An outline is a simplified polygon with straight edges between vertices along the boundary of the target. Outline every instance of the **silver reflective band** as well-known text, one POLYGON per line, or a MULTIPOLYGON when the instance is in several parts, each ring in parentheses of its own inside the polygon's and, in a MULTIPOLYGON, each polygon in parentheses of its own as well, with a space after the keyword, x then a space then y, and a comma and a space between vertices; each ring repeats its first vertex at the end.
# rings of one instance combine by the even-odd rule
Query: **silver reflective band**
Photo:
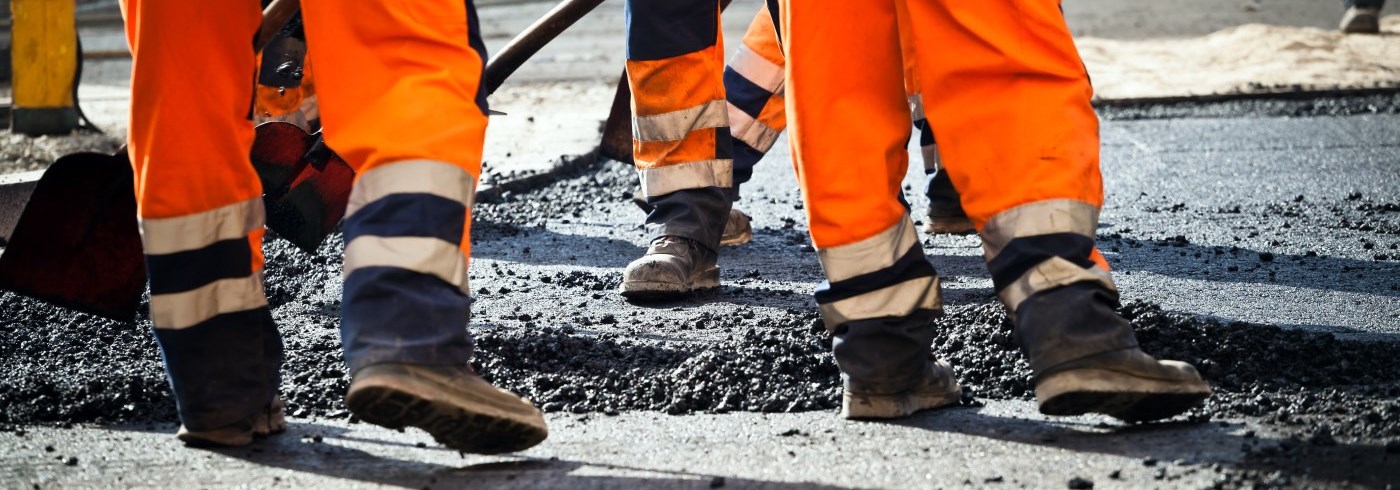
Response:
POLYGON ((993 260, 1009 242, 1017 238, 1058 233, 1073 233, 1095 239, 1099 208, 1087 202, 1070 199, 1055 199, 1034 202, 1018 206, 999 213, 988 221, 982 231, 984 254, 987 261, 993 260))
POLYGON ((729 67, 751 83, 771 93, 776 94, 783 91, 785 79, 784 66, 772 62, 754 52, 742 43, 729 62, 729 67))
POLYGON ((161 329, 182 329, 194 326, 210 319, 220 314, 244 311, 266 306, 266 300, 262 285, 262 273, 256 272, 247 277, 218 280, 192 290, 176 293, 152 295, 150 302, 151 317, 155 327, 161 329))
POLYGON ((262 196, 191 215, 169 218, 144 218, 139 221, 145 255, 161 255, 201 249, 220 241, 247 237, 249 233, 262 228, 264 223, 264 208, 262 196))
POLYGON ((1085 268, 1060 257, 1053 257, 1044 261, 1025 273, 1017 280, 1002 290, 999 294, 1009 311, 1014 312, 1025 299, 1035 293, 1079 282, 1097 282, 1113 292, 1117 290, 1110 273, 1096 266, 1085 268))
POLYGON ((818 250, 818 258, 829 281, 834 283, 888 268, 918 244, 917 235, 910 217, 906 212, 894 225, 875 235, 854 243, 818 250))
POLYGON ((940 281, 937 275, 913 279, 881 289, 831 303, 818 305, 825 324, 829 330, 851 321, 875 318, 908 316, 918 309, 942 310, 940 281))
POLYGON ((633 135, 635 140, 647 142, 680 140, 693 131, 701 129, 723 127, 727 126, 727 102, 723 100, 713 100, 703 104, 672 112, 649 116, 634 116, 633 121, 633 135))
POLYGON ((409 193, 430 194, 461 203, 469 209, 472 205, 476 186, 476 177, 461 168, 451 164, 432 160, 410 160, 378 166, 359 174, 353 186, 346 213, 348 218, 364 206, 388 195, 409 193))
POLYGON ((761 152, 767 152, 779 137, 780 131, 754 119, 746 113, 732 105, 728 107, 732 137, 743 142, 752 148, 761 152))
MULTIPOLYGON (((638 168, 643 194, 647 197, 656 197, 682 190, 709 187, 718 187, 725 188, 732 187, 733 173, 731 159, 718 159, 689 162, 650 168, 638 168)), ((639 162, 639 166, 649 165, 649 162, 639 162)))
POLYGON ((369 267, 392 267, 435 276, 465 292, 469 291, 467 276, 468 261, 457 244, 430 237, 399 237, 359 236, 346 245, 343 274, 347 277, 356 270, 369 267))

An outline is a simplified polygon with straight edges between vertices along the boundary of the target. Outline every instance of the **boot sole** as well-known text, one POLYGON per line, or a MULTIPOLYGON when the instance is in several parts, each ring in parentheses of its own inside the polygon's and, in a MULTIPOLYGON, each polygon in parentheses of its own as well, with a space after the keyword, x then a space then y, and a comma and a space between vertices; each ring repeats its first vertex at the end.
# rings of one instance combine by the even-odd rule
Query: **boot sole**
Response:
POLYGON ((693 292, 718 288, 720 281, 720 271, 718 266, 695 274, 691 277, 689 282, 685 284, 651 281, 623 281, 619 291, 622 296, 631 300, 664 300, 681 298, 693 292))
POLYGON ((530 448, 547 439, 547 429, 539 419, 512 413, 488 401, 465 396, 456 404, 442 398, 443 388, 410 378, 389 378, 383 379, 368 379, 354 387, 347 397, 347 404, 351 412, 366 422, 393 429, 415 427, 426 431, 437 441, 452 449, 475 454, 497 454, 515 452, 530 448))
POLYGON ((1096 413, 1106 414, 1127 422, 1141 422, 1163 419, 1177 415, 1195 406, 1211 394, 1210 386, 1202 380, 1180 381, 1145 378, 1103 369, 1077 369, 1053 374, 1040 381, 1035 388, 1041 414, 1057 416, 1069 416, 1096 413))
POLYGON ((850 393, 843 393, 841 416, 846 419, 857 420, 886 419, 905 417, 921 411, 939 408, 956 404, 961 399, 962 391, 961 385, 955 385, 952 390, 944 393, 930 393, 887 395, 858 395, 850 393))

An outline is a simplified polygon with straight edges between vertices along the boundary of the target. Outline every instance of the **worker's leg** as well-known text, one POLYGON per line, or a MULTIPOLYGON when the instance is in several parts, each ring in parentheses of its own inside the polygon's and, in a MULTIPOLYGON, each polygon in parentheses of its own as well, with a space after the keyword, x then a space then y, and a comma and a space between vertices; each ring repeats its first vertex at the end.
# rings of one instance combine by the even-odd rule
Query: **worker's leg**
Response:
POLYGON ((892 1, 852 2, 803 1, 784 5, 783 40, 788 53, 787 110, 791 127, 793 157, 803 191, 812 238, 827 278, 815 295, 827 328, 834 334, 833 351, 845 382, 844 414, 849 417, 895 417, 956 401, 958 389, 946 364, 931 364, 929 350, 933 334, 933 318, 941 312, 939 284, 934 268, 925 258, 900 189, 907 165, 911 121, 902 72, 895 7, 892 1), (846 61, 859 59, 859 70, 846 61))
MULTIPOLYGON (((924 230, 929 233, 968 233, 974 231, 973 226, 961 209, 960 198, 945 171, 941 170, 934 132, 927 122, 923 108, 923 95, 918 76, 916 44, 905 1, 896 1, 895 5, 899 23, 899 35, 905 84, 914 126, 917 131, 925 175, 924 192, 929 201, 925 216, 924 230)), ((937 50, 937 46, 928 46, 924 49, 937 50)))
POLYGON ((929 201, 924 229, 927 233, 938 234, 963 234, 975 232, 975 228, 962 209, 959 193, 952 183, 951 178, 941 164, 935 136, 923 113, 922 98, 919 94, 911 95, 911 107, 913 107, 914 126, 917 131, 925 175, 924 184, 924 193, 929 201))
POLYGON ((1101 411, 1126 418, 1154 418, 1183 411, 1210 391, 1189 365, 1160 363, 1141 353, 1129 324, 1115 310, 1119 296, 1105 261, 1094 247, 1099 209, 1103 202, 1097 118, 1090 104, 1092 89, 1056 0, 1032 0, 1013 2, 956 2, 945 0, 921 0, 908 3, 918 46, 940 46, 939 50, 918 51, 919 78, 925 94, 938 94, 923 101, 927 117, 940 141, 940 152, 968 215, 982 232, 986 259, 995 287, 1016 322, 1018 338, 1038 380, 1038 393, 1045 413, 1101 411), (1100 367, 1121 378, 1113 386, 1124 398, 1099 398, 1082 390, 1100 367), (1066 370, 1085 375, 1080 384, 1059 385, 1073 407, 1047 403, 1046 391, 1063 379, 1049 380, 1066 370), (1159 394, 1150 405, 1110 407, 1111 403, 1139 398, 1159 394))
POLYGON ((545 438, 544 420, 529 403, 490 387, 468 367, 473 346, 466 328, 471 300, 467 278, 471 208, 480 167, 487 118, 485 96, 480 84, 485 55, 473 6, 461 0, 419 0, 414 2, 302 0, 311 58, 318 71, 317 90, 327 143, 357 170, 344 225, 346 246, 342 341, 353 378, 346 405, 364 420, 389 427, 423 427, 448 446, 471 452, 512 451, 532 446, 545 438))
POLYGON ((728 114, 734 141, 734 182, 732 197, 738 200, 740 186, 750 180, 754 166, 767 152, 786 128, 787 124, 783 94, 785 58, 778 40, 772 17, 765 4, 755 16, 724 72, 724 83, 728 107, 728 114))
MULTIPOLYGON (((128 38, 133 55, 131 115, 127 148, 135 171, 136 193, 151 290, 150 313, 184 429, 201 433, 244 423, 271 403, 278 389, 282 344, 266 303, 261 280, 263 217, 260 182, 248 158, 253 133, 250 118, 254 56, 250 43, 260 24, 260 12, 256 1, 192 2, 177 0, 129 0, 123 4, 128 38)), ((239 437, 251 439, 250 429, 241 431, 239 437)), ((214 442, 247 443, 237 438, 214 442)))
POLYGON ((646 219, 654 237, 646 255, 628 265, 620 291, 629 298, 663 298, 719 286, 715 256, 730 209, 729 189, 732 184, 732 152, 723 81, 723 50, 720 36, 718 0, 628 0, 627 5, 627 71, 632 93, 634 156, 646 201, 652 207, 646 219))

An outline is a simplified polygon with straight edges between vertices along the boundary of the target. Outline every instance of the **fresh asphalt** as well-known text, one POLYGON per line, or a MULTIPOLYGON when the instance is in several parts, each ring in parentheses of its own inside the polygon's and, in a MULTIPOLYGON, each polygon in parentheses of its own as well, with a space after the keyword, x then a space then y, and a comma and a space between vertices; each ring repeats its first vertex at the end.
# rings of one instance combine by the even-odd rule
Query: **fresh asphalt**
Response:
MULTIPOLYGON (((628 202, 633 176, 625 166, 606 162, 531 192, 514 193, 478 206, 472 276, 480 368, 499 383, 532 397, 548 410, 553 434, 542 446, 511 457, 461 456, 435 445, 423 433, 387 431, 352 421, 337 398, 346 384, 336 345, 340 266, 330 242, 319 257, 304 256, 276 240, 270 241, 268 291, 289 347, 285 387, 294 419, 289 433, 248 448, 213 451, 182 448, 173 437, 172 408, 144 322, 118 325, 0 295, 8 374, 0 383, 6 425, 0 435, 0 479, 7 487, 166 486, 412 487, 733 488, 942 488, 967 485, 1059 488, 1093 482, 1094 488, 1304 486, 1383 488, 1398 481, 1400 360, 1400 133, 1399 96, 1104 111, 1102 160, 1107 198, 1099 238, 1146 345, 1204 365, 1220 392, 1206 409, 1162 423, 1128 427, 1098 416, 1055 420, 1038 415, 1026 399, 1024 366, 1004 333, 976 236, 925 237, 925 250, 943 275, 949 312, 936 350, 954 362, 977 399, 961 406, 891 423, 841 422, 832 410, 836 381, 809 295, 822 275, 805 236, 804 213, 783 142, 760 165, 739 206, 755 217, 755 243, 721 251, 724 288, 689 300, 649 305, 628 304, 613 292, 622 267, 645 249, 640 212, 628 202), (1215 347, 1244 341, 1243 352, 1215 347)), ((911 169, 908 194, 916 214, 924 205, 911 169)))

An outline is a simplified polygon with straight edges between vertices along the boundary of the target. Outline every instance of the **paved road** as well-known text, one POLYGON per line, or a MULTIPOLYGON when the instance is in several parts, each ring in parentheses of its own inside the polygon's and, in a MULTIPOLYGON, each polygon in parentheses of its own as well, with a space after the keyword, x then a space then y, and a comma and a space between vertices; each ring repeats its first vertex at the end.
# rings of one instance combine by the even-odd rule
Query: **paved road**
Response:
MULTIPOLYGON (((1243 434, 1260 428, 1238 424, 1182 424, 1134 429, 1098 428, 1099 419, 1083 418, 1044 423, 1028 403, 1012 402, 930 413, 899 423, 845 423, 828 413, 671 416, 654 413, 627 413, 614 417, 598 415, 556 415, 549 417, 552 433, 544 444, 517 457, 462 456, 438 446, 422 432, 403 433, 340 421, 294 421, 289 432, 252 448, 213 451, 182 448, 171 435, 171 425, 74 429, 30 428, 23 437, 0 432, 0 478, 16 489, 31 482, 41 488, 155 487, 352 488, 383 486, 409 488, 655 488, 659 489, 738 488, 947 488, 998 483, 1008 488, 1064 488, 1071 478, 1091 479, 1098 488, 1127 488, 1137 485, 1203 489, 1220 476, 1215 465, 1232 466, 1244 461, 1239 446, 1252 439, 1243 434), (1148 457, 1161 461, 1152 466, 1143 464, 1148 457), (78 457, 76 465, 65 465, 68 457, 78 457)), ((1338 453, 1379 461, 1382 451, 1363 445, 1339 447, 1338 453)))
MULTIPOLYGON (((763 377, 797 404, 825 398, 835 376, 827 358, 750 357, 725 350, 751 342, 783 344, 814 309, 809 294, 821 278, 807 242, 795 182, 782 144, 762 163, 742 205, 756 217, 756 242, 721 253, 726 288, 685 302, 631 306, 610 291, 623 264, 642 253, 645 234, 626 200, 631 171, 610 163, 539 191, 481 204, 475 234, 473 327, 482 340, 483 364, 502 383, 537 397, 550 412, 553 436, 541 446, 514 458, 463 457, 438 448, 423 435, 349 424, 337 400, 344 387, 335 334, 339 259, 308 258, 279 245, 269 254, 269 292, 290 347, 285 389, 298 416, 290 434, 247 450, 201 451, 177 447, 170 425, 81 425, 73 429, 26 425, 0 432, 0 481, 63 486, 946 488, 955 486, 1005 484, 1031 488, 1064 488, 1071 478, 1090 478, 1099 489, 1289 483, 1345 488, 1349 481, 1377 487, 1400 480, 1389 450, 1399 432, 1363 421, 1395 412, 1393 396, 1385 396, 1400 370, 1393 361, 1368 376, 1379 376, 1381 391, 1338 395, 1311 382, 1315 367, 1301 364, 1300 381, 1258 392, 1275 401, 1248 417, 1218 407, 1246 405, 1255 394, 1223 391, 1212 422, 1186 418, 1158 425, 1126 427, 1102 418, 1046 419, 1018 397, 1004 395, 1008 378, 986 378, 987 363, 1004 363, 1016 354, 959 365, 984 394, 985 407, 962 407, 919 416, 901 424, 844 423, 828 409, 789 414, 703 413, 665 415, 636 397, 634 385, 735 392, 763 377), (684 361, 647 368, 650 357, 678 353, 684 361), (1351 427, 1333 439, 1316 421, 1351 427), (772 372, 733 372, 764 359, 772 372)), ((1109 202, 1099 232, 1126 300, 1147 300, 1190 315, 1329 332, 1364 341, 1383 360, 1400 353, 1400 116, 1264 117, 1250 112, 1212 117, 1104 121, 1103 156, 1109 202)), ((101 408, 103 401, 82 401, 100 386, 128 386, 134 393, 163 383, 154 370, 153 345, 130 346, 118 334, 107 349, 145 358, 139 369, 120 366, 98 382, 91 369, 41 359, 16 360, 24 377, 41 379, 44 393, 101 408)), ((947 329, 994 301, 975 237, 926 237, 925 248, 944 277, 954 321, 947 329)), ((95 355, 80 337, 88 327, 57 312, 12 330, 54 336, 78 351, 54 352, 53 360, 95 355)), ((1267 345, 1302 355, 1292 336, 1267 345)), ((1216 339, 1188 338, 1176 346, 1187 352, 1216 339)), ((1214 357, 1226 374, 1245 365, 1214 357)), ((103 327, 141 335, 142 324, 103 327)), ((134 410, 116 405, 107 417, 121 419, 134 410)))

